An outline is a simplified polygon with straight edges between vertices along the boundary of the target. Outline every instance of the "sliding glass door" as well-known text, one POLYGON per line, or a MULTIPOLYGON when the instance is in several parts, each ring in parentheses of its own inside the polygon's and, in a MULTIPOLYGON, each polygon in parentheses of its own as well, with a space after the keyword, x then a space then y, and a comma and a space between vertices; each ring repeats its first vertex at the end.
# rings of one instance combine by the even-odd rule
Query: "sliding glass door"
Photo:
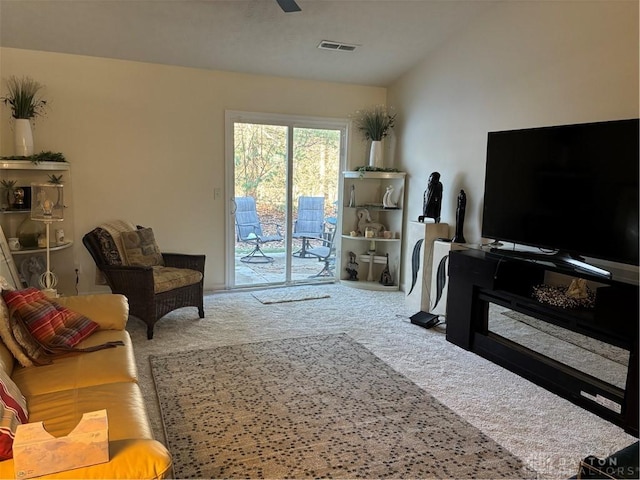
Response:
POLYGON ((281 285, 333 281, 335 277, 335 249, 338 239, 334 237, 338 211, 339 173, 344 162, 346 121, 232 112, 227 112, 226 124, 227 132, 227 190, 230 194, 228 210, 227 288, 281 285))

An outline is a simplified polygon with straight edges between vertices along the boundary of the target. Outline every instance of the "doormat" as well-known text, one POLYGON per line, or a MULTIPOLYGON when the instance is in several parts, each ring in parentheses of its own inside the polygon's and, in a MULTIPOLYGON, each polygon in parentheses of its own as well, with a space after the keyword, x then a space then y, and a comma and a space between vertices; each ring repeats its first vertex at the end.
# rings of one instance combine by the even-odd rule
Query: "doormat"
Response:
POLYGON ((251 295, 264 304, 271 304, 292 302, 317 299, 330 298, 329 294, 321 292, 315 287, 299 287, 295 288, 290 288, 272 289, 254 292, 251 295))

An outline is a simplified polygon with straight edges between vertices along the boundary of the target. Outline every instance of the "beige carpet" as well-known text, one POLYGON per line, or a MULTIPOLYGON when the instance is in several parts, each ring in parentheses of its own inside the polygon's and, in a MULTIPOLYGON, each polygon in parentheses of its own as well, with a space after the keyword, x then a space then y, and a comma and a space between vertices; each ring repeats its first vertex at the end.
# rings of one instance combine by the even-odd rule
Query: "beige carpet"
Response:
POLYGON ((179 478, 533 478, 534 473, 525 469, 520 461, 409 380, 396 372, 345 334, 315 336, 246 344, 151 357, 152 372, 157 385, 167 442, 174 459, 174 475, 179 478))
POLYGON ((171 313, 156 324, 154 340, 146 340, 146 326, 140 321, 132 318, 127 327, 133 339, 141 386, 155 435, 162 442, 164 437, 156 393, 150 371, 149 356, 183 352, 191 350, 316 335, 345 333, 370 351, 396 371, 402 374, 537 471, 540 478, 566 478, 576 473, 579 459, 591 454, 604 457, 632 443, 635 439, 610 423, 506 370, 446 341, 444 325, 428 330, 411 324, 408 317, 417 312, 406 310, 403 292, 379 292, 355 289, 341 285, 324 285, 316 287, 331 297, 320 300, 265 305, 256 300, 250 292, 213 294, 205 297, 205 319, 199 319, 195 308, 187 308, 171 313))

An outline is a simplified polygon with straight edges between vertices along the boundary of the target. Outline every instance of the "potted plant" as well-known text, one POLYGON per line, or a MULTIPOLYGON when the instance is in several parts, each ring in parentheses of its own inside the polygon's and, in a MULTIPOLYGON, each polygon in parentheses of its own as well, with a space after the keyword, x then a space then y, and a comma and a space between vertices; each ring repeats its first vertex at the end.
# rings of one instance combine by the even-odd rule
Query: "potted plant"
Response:
POLYGON ((389 134, 391 129, 394 127, 396 114, 392 115, 388 113, 385 105, 378 105, 373 107, 356 112, 354 120, 356 128, 362 132, 364 139, 371 141, 371 147, 369 163, 371 167, 382 167, 382 140, 389 134))
POLYGON ((11 108, 12 116, 15 120, 15 131, 16 153, 19 156, 29 156, 33 154, 33 138, 31 130, 31 120, 39 116, 44 115, 47 102, 39 96, 39 92, 43 89, 43 85, 28 77, 19 77, 11 76, 7 81, 7 86, 8 94, 0 99, 11 108))
POLYGON ((36 165, 42 162, 48 162, 67 163, 65 156, 60 152, 44 151, 40 152, 26 157, 22 155, 0 156, 0 160, 23 160, 27 159, 36 165))
POLYGON ((55 185, 61 185, 62 183, 62 179, 63 175, 58 175, 52 174, 48 176, 49 178, 48 183, 55 185))
POLYGON ((6 203, 0 203, 0 209, 5 210, 11 207, 12 203, 13 203, 12 198, 16 183, 16 180, 1 179, 0 182, 0 187, 1 191, 5 193, 6 203))

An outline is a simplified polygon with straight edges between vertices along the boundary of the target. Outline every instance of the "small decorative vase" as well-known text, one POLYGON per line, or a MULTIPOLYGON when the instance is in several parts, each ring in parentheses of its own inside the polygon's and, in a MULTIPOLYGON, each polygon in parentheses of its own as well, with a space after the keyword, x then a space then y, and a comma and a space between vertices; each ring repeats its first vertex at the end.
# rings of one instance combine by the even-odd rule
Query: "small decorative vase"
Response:
POLYGON ((6 210, 12 207, 12 206, 14 202, 14 193, 13 189, 6 189, 6 201, 3 201, 1 205, 0 206, 0 210, 6 210))
POLYGON ((34 154, 34 147, 32 131, 30 121, 29 119, 15 119, 15 129, 14 133, 15 147, 15 152, 16 156, 29 156, 34 154))
POLYGON ((383 168, 383 148, 382 141, 372 141, 371 144, 369 162, 369 166, 372 167, 383 168))

